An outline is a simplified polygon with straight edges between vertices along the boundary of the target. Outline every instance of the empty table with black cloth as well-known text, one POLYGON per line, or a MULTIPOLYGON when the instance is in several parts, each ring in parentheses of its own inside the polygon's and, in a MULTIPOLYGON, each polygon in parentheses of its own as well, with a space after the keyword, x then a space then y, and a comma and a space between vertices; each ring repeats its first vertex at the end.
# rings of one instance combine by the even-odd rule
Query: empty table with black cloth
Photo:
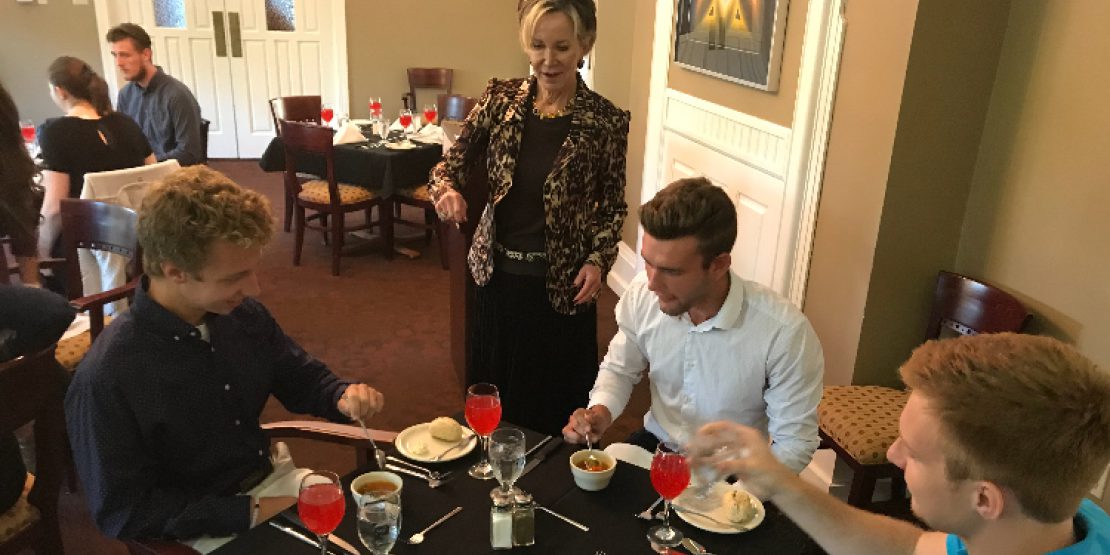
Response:
MULTIPOLYGON (((587 492, 575 487, 569 466, 568 457, 581 446, 562 444, 531 472, 520 479, 518 486, 534 495, 535 502, 590 527, 589 532, 583 532, 538 509, 535 514, 535 546, 515 548, 511 552, 538 554, 593 554, 601 550, 608 555, 651 553, 646 530, 659 523, 641 520, 634 515, 657 499, 647 470, 620 462, 609 486, 600 492, 587 492)), ((403 475, 401 535, 391 554, 478 554, 493 553, 490 543, 490 491, 498 482, 474 480, 466 475, 466 469, 478 459, 478 449, 453 462, 430 465, 436 470, 452 470, 456 476, 434 491, 423 480, 403 475), (422 545, 408 545, 405 540, 457 506, 464 507, 460 513, 428 533, 422 545)), ((672 513, 672 524, 716 554, 819 555, 825 553, 774 505, 767 502, 765 520, 755 529, 741 534, 727 535, 715 534, 690 526, 672 513)), ((318 550, 264 523, 243 534, 214 553, 218 555, 241 555, 261 553, 318 554, 318 550)), ((349 490, 350 481, 360 473, 371 469, 361 469, 343 478, 347 510, 335 534, 362 549, 356 529, 356 511, 349 490)), ((539 433, 524 430, 529 448, 544 437, 539 433)), ((378 444, 392 455, 399 456, 394 445, 378 444)), ((346 552, 331 545, 329 550, 339 555, 346 552)), ((280 516, 275 518, 280 524, 291 525, 280 516)))
MULTIPOLYGON (((417 144, 415 148, 403 150, 390 149, 373 142, 335 145, 335 167, 336 179, 341 182, 365 187, 382 196, 390 196, 398 191, 426 184, 430 170, 442 159, 442 144, 417 144)), ((285 171, 285 151, 280 137, 274 137, 259 162, 262 169, 268 172, 285 171)), ((299 172, 316 175, 324 175, 324 159, 319 156, 300 156, 296 165, 299 172)))

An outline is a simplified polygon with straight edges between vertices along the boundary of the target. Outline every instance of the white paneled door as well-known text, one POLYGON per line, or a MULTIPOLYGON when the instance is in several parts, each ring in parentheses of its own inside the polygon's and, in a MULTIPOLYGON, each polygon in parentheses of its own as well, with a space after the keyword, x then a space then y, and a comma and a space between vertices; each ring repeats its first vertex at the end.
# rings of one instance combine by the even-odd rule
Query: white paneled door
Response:
MULTIPOLYGON (((211 158, 255 158, 260 156, 275 134, 267 100, 274 97, 305 94, 322 95, 326 101, 340 106, 346 95, 339 78, 345 71, 345 57, 339 54, 341 33, 333 32, 337 19, 333 0, 110 0, 97 13, 101 37, 111 27, 125 21, 140 24, 151 35, 154 63, 189 86, 201 106, 202 116, 210 121, 208 153, 211 158)), ((109 55, 105 60, 105 68, 112 68, 109 55)))

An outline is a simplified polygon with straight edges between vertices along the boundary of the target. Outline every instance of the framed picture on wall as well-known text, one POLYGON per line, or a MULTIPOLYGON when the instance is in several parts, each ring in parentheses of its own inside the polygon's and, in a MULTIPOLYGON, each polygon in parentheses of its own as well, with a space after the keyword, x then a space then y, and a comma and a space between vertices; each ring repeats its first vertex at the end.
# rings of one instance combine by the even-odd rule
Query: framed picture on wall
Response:
POLYGON ((777 91, 785 30, 787 0, 678 0, 675 39, 675 62, 685 68, 768 91, 777 91))

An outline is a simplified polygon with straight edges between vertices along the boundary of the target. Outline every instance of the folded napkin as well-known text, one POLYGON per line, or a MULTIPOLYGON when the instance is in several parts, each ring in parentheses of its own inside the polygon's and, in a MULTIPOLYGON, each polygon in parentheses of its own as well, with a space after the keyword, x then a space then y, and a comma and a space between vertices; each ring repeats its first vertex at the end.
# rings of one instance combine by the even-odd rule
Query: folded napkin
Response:
POLYGON ((424 126, 421 130, 414 135, 412 139, 425 143, 431 143, 442 144, 445 135, 442 128, 434 124, 429 124, 424 126))
POLYGON ((334 145, 364 142, 368 140, 360 131, 357 125, 348 122, 341 127, 336 133, 333 138, 333 143, 334 145))

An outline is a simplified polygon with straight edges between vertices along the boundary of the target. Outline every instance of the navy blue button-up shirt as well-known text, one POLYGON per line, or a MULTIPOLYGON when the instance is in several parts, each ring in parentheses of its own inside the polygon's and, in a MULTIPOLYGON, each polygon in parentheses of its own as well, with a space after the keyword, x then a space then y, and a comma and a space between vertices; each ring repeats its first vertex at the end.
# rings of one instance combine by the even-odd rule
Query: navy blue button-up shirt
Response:
POLYGON ((250 298, 228 315, 207 315, 210 343, 203 340, 198 330, 164 308, 147 295, 145 279, 130 311, 117 318, 96 341, 76 371, 65 402, 68 430, 78 470, 95 523, 107 536, 125 538, 192 538, 202 535, 223 536, 249 529, 251 509, 249 496, 239 495, 240 482, 266 464, 270 444, 259 425, 259 416, 271 393, 290 411, 315 415, 342 422, 349 421, 336 407, 347 384, 288 338, 262 304, 250 298))

